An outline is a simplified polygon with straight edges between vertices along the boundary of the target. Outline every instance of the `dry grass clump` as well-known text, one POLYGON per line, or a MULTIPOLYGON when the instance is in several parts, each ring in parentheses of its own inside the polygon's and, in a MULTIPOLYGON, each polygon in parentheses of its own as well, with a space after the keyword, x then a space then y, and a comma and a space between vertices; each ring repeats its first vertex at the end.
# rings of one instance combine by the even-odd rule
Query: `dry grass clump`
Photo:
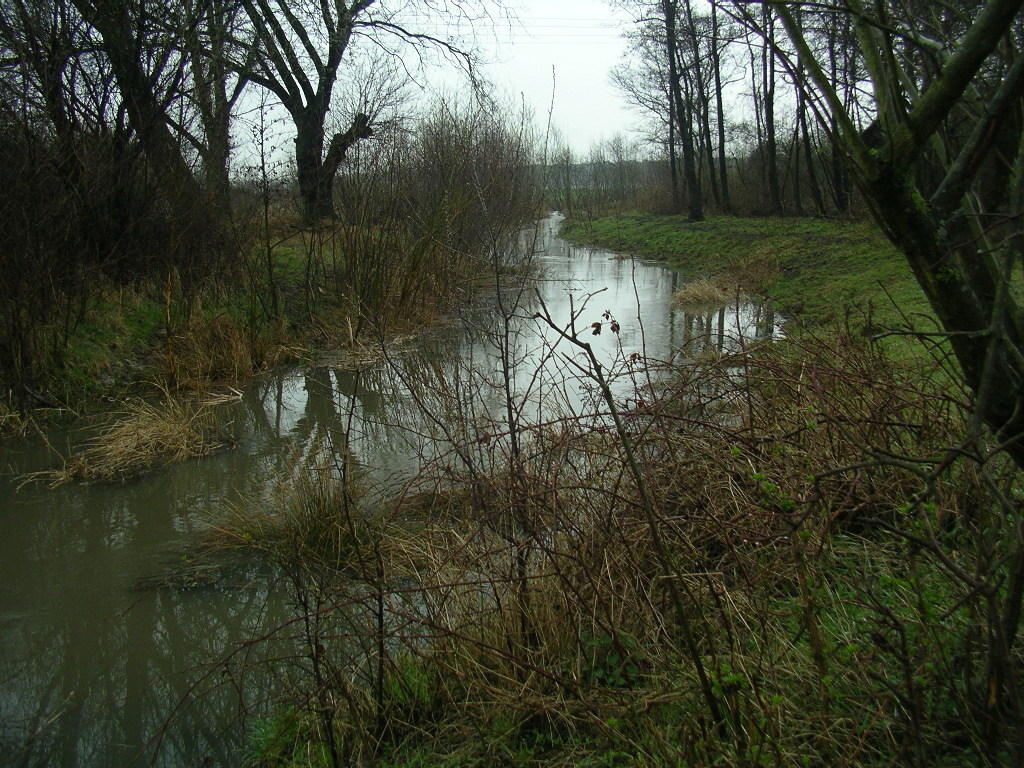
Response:
POLYGON ((687 282, 674 294, 673 299, 676 304, 690 306, 722 305, 734 301, 738 293, 759 293, 764 291, 764 287, 771 284, 778 272, 776 255, 767 249, 757 249, 726 258, 727 265, 721 273, 711 278, 699 278, 687 282))
POLYGON ((201 391, 217 383, 236 383, 246 380, 256 372, 269 369, 283 362, 298 357, 300 350, 292 346, 289 334, 283 323, 275 322, 245 326, 237 319, 225 314, 194 320, 166 343, 162 351, 161 367, 164 375, 178 388, 194 391, 201 391))
POLYGON ((673 302, 679 305, 690 306, 721 305, 729 302, 734 296, 723 286, 717 280, 704 278, 700 278, 686 283, 673 295, 673 302))
POLYGON ((104 428, 79 451, 66 460, 62 468, 34 474, 31 479, 44 480, 55 486, 74 481, 85 482, 122 482, 140 475, 157 466, 207 455, 227 444, 211 405, 179 399, 165 393, 162 400, 154 402, 139 400, 128 403, 115 417, 114 421, 104 428))
POLYGON ((325 464, 312 465, 302 464, 293 468, 286 481, 279 483, 269 498, 234 506, 211 524, 205 538, 204 547, 207 551, 244 550, 260 552, 275 562, 344 571, 354 568, 367 556, 366 549, 382 535, 378 520, 356 509, 351 481, 347 482, 325 464))
POLYGON ((775 280, 779 272, 779 252, 776 247, 764 245, 726 256, 727 265, 723 275, 742 289, 753 292, 762 291, 775 280))

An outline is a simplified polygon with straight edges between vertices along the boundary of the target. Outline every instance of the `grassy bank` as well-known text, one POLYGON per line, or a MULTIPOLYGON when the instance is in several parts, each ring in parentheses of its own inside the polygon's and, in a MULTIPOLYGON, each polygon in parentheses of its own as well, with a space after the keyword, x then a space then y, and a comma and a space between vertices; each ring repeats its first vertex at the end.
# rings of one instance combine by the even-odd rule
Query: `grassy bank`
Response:
MULTIPOLYGON (((100 290, 84 312, 84 318, 69 336, 63 363, 47 388, 54 400, 66 402, 76 409, 120 390, 158 383, 176 390, 196 391, 222 384, 234 385, 265 369, 315 355, 320 350, 370 343, 380 334, 403 332, 428 323, 442 310, 448 291, 441 292, 434 303, 425 302, 414 312, 400 310, 383 297, 360 295, 355 284, 346 291, 338 286, 351 261, 340 238, 324 242, 325 232, 309 233, 292 225, 293 235, 274 241, 272 247, 251 245, 236 280, 223 282, 200 291, 184 306, 176 292, 171 298, 154 287, 100 290), (365 318, 370 303, 378 306, 372 323, 365 318)), ((377 254, 381 264, 391 265, 402 261, 383 249, 377 254)), ((380 286, 380 293, 394 293, 390 286, 380 286)))
POLYGON ((485 286, 487 276, 510 265, 494 262, 505 254, 463 251, 453 255, 450 244, 438 241, 434 233, 410 233, 399 228, 338 223, 312 230, 281 224, 293 233, 268 244, 251 244, 235 279, 216 283, 183 300, 175 286, 162 291, 160 286, 97 289, 82 311, 82 318, 68 334, 60 360, 36 395, 38 404, 65 408, 72 414, 103 402, 101 398, 166 389, 196 392, 222 385, 237 385, 254 374, 285 363, 307 359, 324 350, 351 349, 355 354, 392 336, 431 326, 458 300, 485 286))
POLYGON ((632 213, 589 220, 569 220, 563 230, 563 236, 574 242, 596 245, 620 252, 658 258, 692 278, 715 277, 737 283, 751 291, 771 297, 779 308, 801 325, 816 326, 850 318, 855 328, 905 325, 904 315, 927 325, 931 312, 905 260, 870 222, 796 218, 749 218, 716 216, 695 224, 682 217, 632 213))

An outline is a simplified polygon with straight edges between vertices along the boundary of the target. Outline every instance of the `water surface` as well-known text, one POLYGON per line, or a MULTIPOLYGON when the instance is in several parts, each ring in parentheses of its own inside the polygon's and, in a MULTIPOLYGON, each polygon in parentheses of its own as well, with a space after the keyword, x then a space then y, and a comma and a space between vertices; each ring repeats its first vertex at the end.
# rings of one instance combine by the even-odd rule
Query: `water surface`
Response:
POLYGON ((557 326, 570 330, 574 311, 580 339, 592 344, 604 368, 615 376, 614 392, 625 403, 653 377, 645 362, 730 350, 778 330, 775 318, 762 307, 746 302, 686 311, 672 305, 680 276, 656 264, 568 244, 557 237, 557 214, 521 239, 536 264, 526 284, 510 287, 363 370, 353 371, 331 360, 257 379, 225 413, 240 441, 234 449, 166 468, 127 484, 17 489, 16 475, 51 465, 53 455, 35 439, 0 443, 0 525, 0 764, 26 766, 238 766, 249 727, 272 707, 288 676, 287 663, 262 664, 262 657, 283 652, 280 646, 246 642, 284 623, 294 610, 290 591, 260 562, 241 562, 214 583, 182 583, 160 589, 139 587, 174 570, 192 536, 229 505, 245 508, 270 503, 273 488, 305 453, 327 444, 356 458, 377 488, 393 488, 446 450, 446 439, 459 441, 484 425, 507 422, 510 397, 515 418, 527 422, 599 408, 585 355, 536 317, 545 310, 557 326), (611 332, 610 317, 619 322, 619 333, 611 332), (233 653, 230 666, 218 662, 233 653))

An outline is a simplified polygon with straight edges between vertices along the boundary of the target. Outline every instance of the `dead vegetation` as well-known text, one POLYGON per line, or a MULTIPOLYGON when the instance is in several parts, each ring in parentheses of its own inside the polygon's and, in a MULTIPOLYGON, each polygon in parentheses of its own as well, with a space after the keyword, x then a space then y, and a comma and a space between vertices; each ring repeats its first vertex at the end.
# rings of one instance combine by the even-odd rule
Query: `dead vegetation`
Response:
POLYGON ((684 306, 691 306, 722 305, 735 298, 736 291, 730 293, 718 280, 704 278, 689 281, 673 294, 673 303, 684 306))
POLYGON ((24 435, 28 427, 29 422, 28 418, 5 402, 0 400, 0 436, 17 435, 24 435))
POLYGON ((179 398, 165 392, 160 400, 152 401, 137 399, 127 402, 120 411, 114 413, 107 424, 79 450, 64 460, 63 467, 31 474, 25 480, 43 482, 56 486, 71 482, 125 482, 158 466, 207 455, 229 444, 231 439, 215 414, 214 407, 220 400, 235 399, 236 395, 216 397, 200 402, 179 398))
POLYGON ((1012 750, 1008 701, 985 710, 992 668, 1016 676, 1022 658, 987 638, 983 628, 1012 617, 1012 596, 1001 589, 1008 563, 997 542, 1012 542, 998 490, 1016 482, 1005 460, 964 444, 965 404, 949 393, 944 373, 899 367, 862 338, 837 335, 795 340, 678 369, 670 384, 621 417, 622 431, 614 430, 607 414, 578 414, 507 431, 494 424, 441 457, 424 462, 423 472, 394 503, 365 510, 322 472, 314 487, 292 484, 302 499, 278 504, 274 522, 241 535, 282 556, 297 599, 310 678, 302 728, 284 733, 261 758, 271 763, 315 751, 340 765, 385 759, 389 764, 630 765, 795 764, 932 765, 1012 750), (996 530, 985 550, 974 547, 980 530, 996 530), (996 600, 980 596, 981 583, 995 590, 996 600), (284 535, 291 519, 305 533, 284 535), (949 711, 973 713, 949 721, 949 711))

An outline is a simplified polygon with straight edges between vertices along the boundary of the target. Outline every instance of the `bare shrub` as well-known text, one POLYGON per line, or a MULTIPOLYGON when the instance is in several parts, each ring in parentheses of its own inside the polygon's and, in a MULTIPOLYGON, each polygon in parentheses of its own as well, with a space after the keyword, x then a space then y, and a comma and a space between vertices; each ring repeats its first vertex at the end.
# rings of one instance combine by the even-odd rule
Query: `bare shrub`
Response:
MULTIPOLYGON (((320 627, 306 645, 327 673, 314 686, 314 712, 325 714, 311 741, 334 737, 339 760, 365 760, 413 749, 439 760, 456 750, 462 759, 484 760, 505 750, 543 742, 547 764, 574 764, 617 749, 641 756, 647 764, 743 762, 768 754, 779 765, 809 756, 825 764, 853 755, 866 764, 896 753, 921 766, 949 749, 951 728, 962 742, 960 755, 982 747, 988 722, 982 714, 950 724, 943 713, 972 699, 968 680, 986 680, 985 599, 973 591, 967 564, 997 581, 1003 569, 996 549, 981 559, 967 545, 983 525, 995 524, 977 501, 993 493, 978 465, 948 462, 964 425, 962 404, 920 370, 900 368, 862 338, 839 334, 793 340, 678 368, 669 379, 642 390, 642 406, 558 414, 540 423, 453 424, 441 402, 459 402, 455 383, 422 398, 451 437, 465 433, 445 454, 424 459, 423 471, 391 505, 375 505, 371 527, 353 507, 334 503, 333 535, 316 534, 315 541, 358 540, 337 578, 319 570, 301 585, 320 627)), ((610 374, 593 369, 594 385, 610 374)))

